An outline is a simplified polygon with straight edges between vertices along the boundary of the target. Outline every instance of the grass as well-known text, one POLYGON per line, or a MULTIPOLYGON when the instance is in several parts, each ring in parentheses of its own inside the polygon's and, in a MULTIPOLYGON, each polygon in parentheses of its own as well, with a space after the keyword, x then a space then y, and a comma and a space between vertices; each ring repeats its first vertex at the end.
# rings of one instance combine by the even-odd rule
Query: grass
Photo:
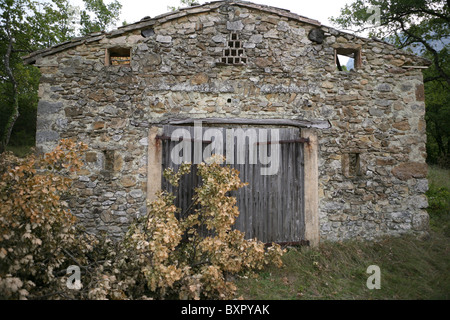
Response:
POLYGON ((429 182, 429 189, 427 193, 429 204, 428 211, 430 215, 430 228, 434 231, 443 234, 450 238, 450 170, 437 167, 430 167, 428 176, 429 182))
POLYGON ((322 243, 318 248, 300 247, 290 248, 283 258, 284 264, 283 268, 267 268, 252 276, 239 278, 236 282, 240 294, 245 299, 256 300, 331 299, 336 300, 367 299, 398 300, 404 299, 409 300, 450 299, 450 234, 448 233, 450 224, 450 170, 431 167, 429 175, 430 190, 427 194, 430 199, 430 233, 428 237, 420 239, 412 235, 384 238, 376 242, 363 242, 351 241, 322 243), (379 265, 381 272, 381 289, 369 290, 366 285, 369 275, 366 271, 370 265, 379 265))
POLYGON ((7 151, 9 151, 13 152, 14 155, 18 157, 23 158, 32 152, 33 152, 33 147, 35 146, 28 146, 24 145, 16 146, 12 146, 8 145, 6 148, 7 151))

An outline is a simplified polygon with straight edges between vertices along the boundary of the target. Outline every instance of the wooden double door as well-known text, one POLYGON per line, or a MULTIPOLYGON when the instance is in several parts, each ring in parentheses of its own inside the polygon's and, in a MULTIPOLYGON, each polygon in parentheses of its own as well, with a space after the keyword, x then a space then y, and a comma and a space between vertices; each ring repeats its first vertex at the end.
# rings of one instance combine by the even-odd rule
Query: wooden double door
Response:
POLYGON ((248 185, 231 194, 236 197, 240 213, 234 227, 244 232, 247 239, 255 238, 266 243, 275 242, 279 243, 304 241, 305 228, 304 207, 304 168, 303 141, 298 128, 286 127, 264 128, 255 126, 225 127, 210 127, 178 126, 166 125, 162 137, 162 170, 170 167, 177 170, 183 161, 194 163, 191 173, 182 177, 179 186, 175 189, 162 177, 162 188, 174 192, 177 196, 174 203, 183 212, 191 206, 194 188, 201 183, 200 178, 197 174, 195 163, 203 161, 208 154, 223 154, 226 158, 226 164, 238 170, 241 181, 248 182, 248 185))

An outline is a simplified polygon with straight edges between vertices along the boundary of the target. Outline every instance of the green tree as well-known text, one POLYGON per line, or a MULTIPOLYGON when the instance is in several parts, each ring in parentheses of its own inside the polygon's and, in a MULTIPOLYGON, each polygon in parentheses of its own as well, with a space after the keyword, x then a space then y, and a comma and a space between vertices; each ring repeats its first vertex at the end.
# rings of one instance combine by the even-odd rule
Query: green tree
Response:
POLYGON ((180 4, 182 5, 177 7, 173 6, 167 6, 167 9, 171 11, 175 11, 183 7, 187 7, 192 6, 199 5, 199 1, 197 0, 180 0, 180 4))
POLYGON ((394 44, 399 48, 412 51, 425 57, 432 61, 432 66, 423 72, 426 96, 426 115, 428 140, 427 144, 428 162, 439 163, 450 166, 450 102, 449 98, 450 80, 449 48, 450 38, 450 0, 358 0, 341 9, 341 16, 330 19, 341 28, 350 29, 358 33, 369 32, 369 37, 377 37, 394 44))
POLYGON ((5 94, 3 101, 10 105, 10 113, 9 117, 5 117, 6 121, 4 125, 4 132, 2 132, 2 138, 0 141, 0 152, 3 152, 9 141, 14 124, 19 116, 19 94, 18 83, 15 72, 15 66, 18 62, 17 47, 23 41, 22 36, 27 27, 23 22, 25 19, 24 9, 25 5, 25 1, 17 1, 7 0, 4 2, 0 2, 1 18, 1 30, 0 28, 1 45, 0 50, 2 54, 2 61, 0 78, 2 86, 2 95, 5 94))
POLYGON ((84 0, 85 7, 82 11, 67 0, 1 0, 0 5, 0 53, 1 57, 0 66, 0 154, 4 151, 13 136, 16 144, 29 144, 34 141, 37 103, 37 96, 39 73, 38 69, 32 66, 24 66, 21 60, 21 56, 39 49, 45 48, 70 39, 75 36, 82 35, 95 31, 105 30, 115 23, 120 12, 121 4, 116 0, 107 5, 101 0, 84 0))
POLYGON ((83 0, 86 9, 81 11, 80 16, 81 33, 86 34, 94 32, 104 31, 105 30, 116 22, 121 10, 122 5, 116 0, 106 5, 103 0, 83 0))
MULTIPOLYGON (((443 167, 450 167, 450 87, 445 81, 437 79, 433 81, 429 81, 425 83, 426 101, 426 113, 427 135, 427 148, 428 162, 441 165, 443 167)), ((438 77, 438 73, 433 66, 424 72, 424 77, 429 78, 438 77)), ((448 51, 444 49, 439 54, 447 60, 444 68, 449 72, 449 64, 450 64, 448 51)))

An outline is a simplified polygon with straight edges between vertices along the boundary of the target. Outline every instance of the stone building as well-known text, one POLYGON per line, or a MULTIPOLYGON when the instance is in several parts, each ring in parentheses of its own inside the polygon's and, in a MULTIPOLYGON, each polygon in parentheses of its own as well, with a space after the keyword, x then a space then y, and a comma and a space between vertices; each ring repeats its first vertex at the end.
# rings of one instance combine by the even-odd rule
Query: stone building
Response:
MULTIPOLYGON (((243 1, 232 0, 212 2, 182 9, 152 18, 148 17, 110 32, 93 33, 26 56, 24 62, 38 66, 42 74, 40 81, 36 144, 41 151, 48 151, 62 138, 70 138, 87 143, 89 147, 84 159, 86 164, 76 183, 78 196, 70 202, 71 209, 90 230, 105 230, 118 237, 134 219, 146 213, 146 199, 151 200, 162 183, 161 172, 169 151, 167 137, 179 125, 189 128, 196 120, 202 120, 203 128, 270 128, 291 129, 287 144, 301 145, 301 158, 290 157, 286 168, 301 168, 293 183, 283 183, 270 187, 270 193, 281 195, 278 203, 285 208, 298 207, 300 214, 294 213, 293 220, 286 220, 282 213, 276 213, 281 232, 299 222, 304 226, 284 241, 308 241, 315 245, 321 240, 370 239, 386 234, 423 233, 428 229, 427 200, 424 194, 428 187, 425 147, 424 90, 421 70, 429 65, 429 61, 399 50, 386 42, 354 36, 323 25, 319 22, 284 10, 243 1), (354 70, 340 71, 341 56, 353 59, 354 70), (292 192, 292 200, 286 201, 284 195, 292 192)), ((264 218, 250 217, 257 228, 270 228, 274 222, 263 204, 257 210, 264 218)), ((258 177, 244 174, 250 185, 258 185, 258 177)), ((271 206, 279 206, 272 198, 271 206)))

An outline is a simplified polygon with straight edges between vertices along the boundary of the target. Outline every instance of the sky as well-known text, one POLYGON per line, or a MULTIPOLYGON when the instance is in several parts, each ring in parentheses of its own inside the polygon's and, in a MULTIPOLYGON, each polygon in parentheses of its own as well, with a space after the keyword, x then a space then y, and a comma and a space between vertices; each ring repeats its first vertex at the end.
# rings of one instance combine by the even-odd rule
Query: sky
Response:
MULTIPOLYGON (((289 10, 293 13, 313 19, 317 20, 327 26, 332 26, 332 25, 328 18, 332 16, 336 17, 340 15, 340 9, 344 7, 344 5, 353 2, 353 0, 252 0, 249 2, 266 5, 289 10)), ((128 23, 134 23, 146 16, 154 17, 161 14, 168 12, 168 6, 180 7, 180 0, 168 0, 162 1, 148 0, 144 1, 140 0, 118 0, 123 5, 121 14, 119 20, 121 24, 124 20, 128 23)), ((200 0, 199 3, 203 4, 211 0, 200 0)), ((107 3, 110 1, 104 1, 107 3)))

